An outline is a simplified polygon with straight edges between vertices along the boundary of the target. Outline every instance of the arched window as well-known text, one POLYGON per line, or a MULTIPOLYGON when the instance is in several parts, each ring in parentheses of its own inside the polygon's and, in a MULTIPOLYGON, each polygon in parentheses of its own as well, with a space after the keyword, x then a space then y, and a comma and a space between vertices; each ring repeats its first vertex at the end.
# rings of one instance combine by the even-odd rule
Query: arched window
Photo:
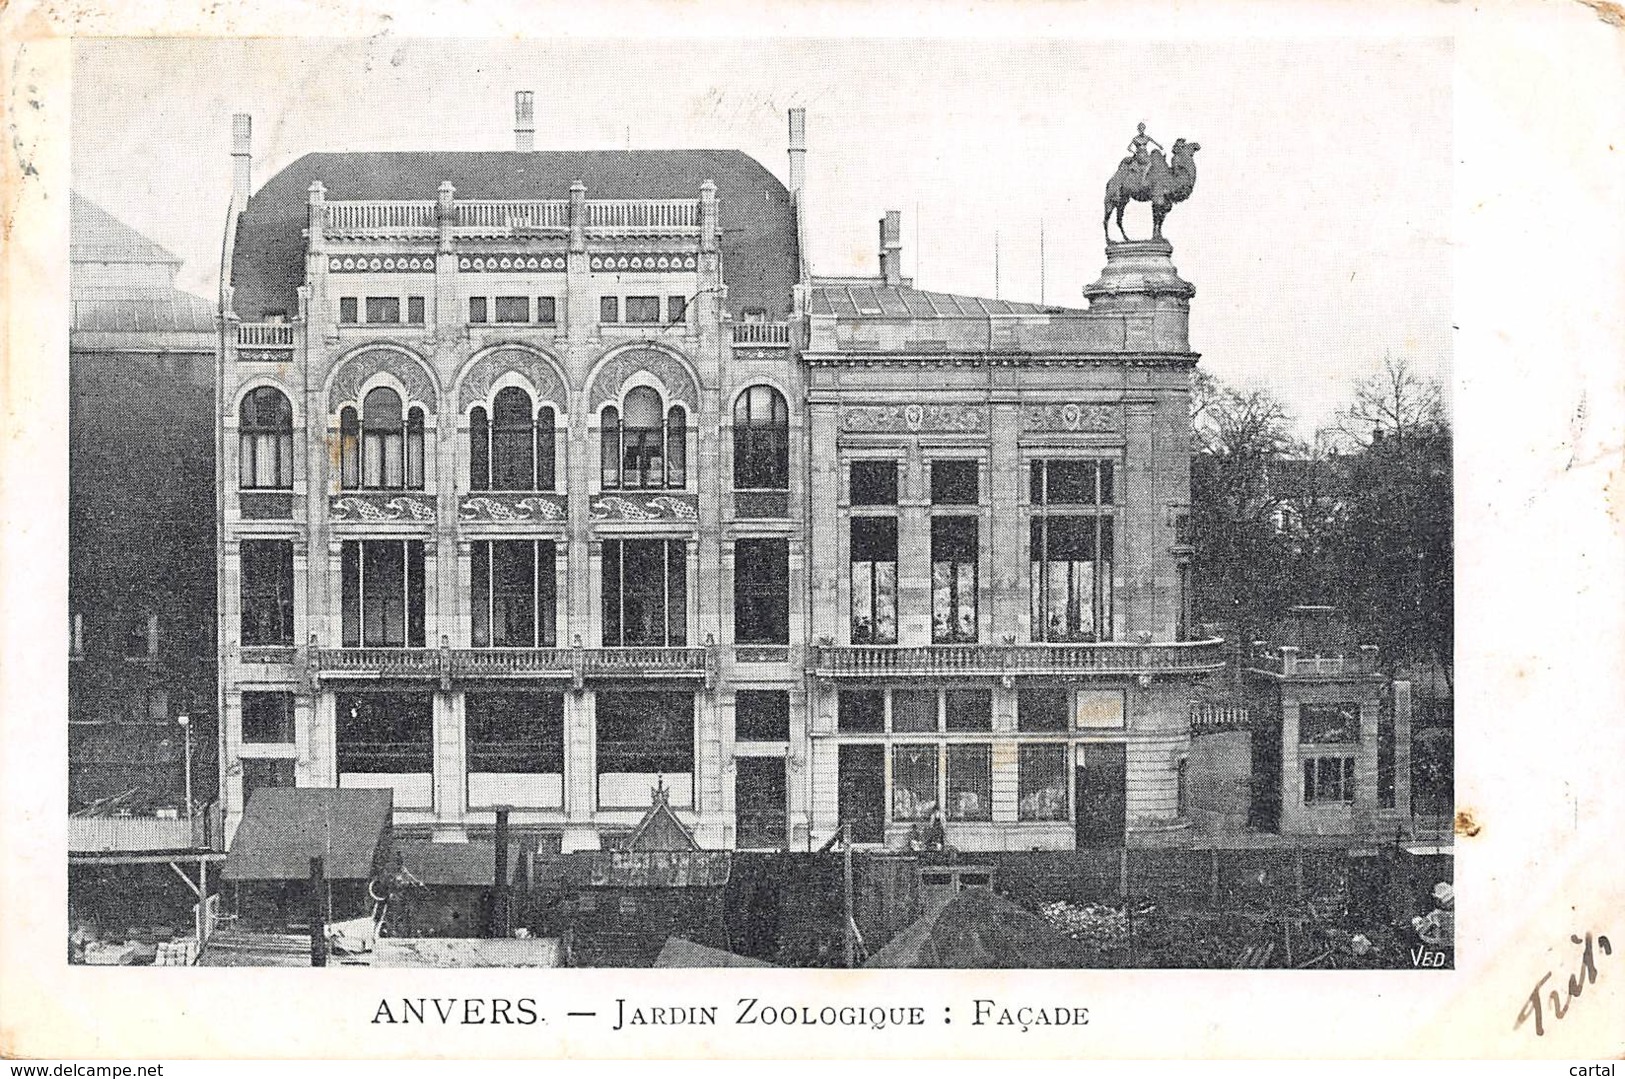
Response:
POLYGON ((293 409, 281 391, 271 386, 263 386, 249 393, 237 410, 237 428, 240 441, 237 462, 238 479, 243 487, 287 490, 293 487, 293 409))
POLYGON ((470 412, 470 489, 475 491, 490 490, 490 428, 486 411, 483 407, 476 406, 470 412))
POLYGON ((619 411, 611 405, 603 410, 601 425, 601 452, 602 488, 606 490, 620 489, 620 434, 619 411))
POLYGON ((761 385, 748 388, 736 401, 733 420, 734 487, 743 490, 759 489, 784 490, 788 488, 788 412, 785 397, 771 386, 761 385))
POLYGON ((605 490, 680 489, 686 484, 686 411, 676 404, 665 411, 659 393, 648 387, 638 387, 628 392, 624 401, 624 415, 612 406, 602 412, 602 485, 605 490))
POLYGON ((491 458, 491 489, 502 491, 528 491, 534 489, 535 471, 535 443, 531 400, 524 390, 509 386, 495 394, 492 411, 491 458))
POLYGON ((666 434, 666 486, 673 488, 683 488, 686 482, 686 412, 681 406, 673 405, 667 413, 666 434))
POLYGON ((352 466, 350 459, 351 433, 355 422, 353 410, 345 409, 341 414, 341 467, 344 486, 368 489, 421 489, 424 485, 424 451, 425 413, 415 405, 404 416, 400 396, 388 387, 378 387, 368 393, 363 402, 360 419, 358 461, 352 466))
POLYGON ((356 489, 360 487, 360 425, 358 413, 354 407, 344 407, 340 414, 341 462, 341 486, 346 489, 356 489))
POLYGON ((489 422, 485 408, 476 406, 470 413, 470 490, 527 491, 555 491, 555 430, 554 409, 544 404, 532 416, 531 399, 524 390, 510 387, 499 392, 494 401, 489 422))

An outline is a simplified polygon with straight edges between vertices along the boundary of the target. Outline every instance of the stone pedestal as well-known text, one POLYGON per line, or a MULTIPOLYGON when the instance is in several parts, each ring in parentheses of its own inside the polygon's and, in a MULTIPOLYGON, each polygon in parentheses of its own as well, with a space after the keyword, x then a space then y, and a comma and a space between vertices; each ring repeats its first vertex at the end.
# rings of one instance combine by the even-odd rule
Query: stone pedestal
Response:
POLYGON ((1107 263, 1098 280, 1082 289, 1090 304, 1090 311, 1121 316, 1124 321, 1122 350, 1136 352, 1185 353, 1189 351, 1188 332, 1189 303, 1195 292, 1194 286, 1180 277, 1171 260, 1172 245, 1161 239, 1106 244, 1107 263))

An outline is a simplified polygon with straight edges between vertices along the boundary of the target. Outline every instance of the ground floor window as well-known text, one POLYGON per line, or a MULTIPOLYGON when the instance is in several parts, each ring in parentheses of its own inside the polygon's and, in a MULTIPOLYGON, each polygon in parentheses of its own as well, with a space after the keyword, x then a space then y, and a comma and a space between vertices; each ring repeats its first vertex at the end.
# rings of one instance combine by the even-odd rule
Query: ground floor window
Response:
POLYGON ((785 762, 781 757, 746 757, 735 760, 735 809, 738 846, 742 848, 760 848, 784 849, 787 839, 787 788, 785 762))
POLYGON ((290 788, 296 786, 294 761, 286 758, 246 758, 241 761, 242 771, 243 805, 247 806, 255 790, 262 788, 290 788))
POLYGON ((898 821, 928 821, 938 809, 938 747, 934 744, 902 744, 893 747, 892 764, 892 818, 898 821))
POLYGON ((1303 758, 1303 805, 1352 804, 1355 799, 1355 758, 1351 756, 1321 756, 1303 758))
POLYGON ((1018 746, 1018 782, 1017 786, 1018 816, 1021 821, 1065 821, 1068 816, 1067 791, 1067 746, 1060 744, 1030 744, 1018 746))
POLYGON ((650 805, 654 786, 664 783, 672 806, 690 807, 693 803, 694 747, 694 694, 687 691, 600 691, 596 696, 596 713, 598 802, 601 808, 645 808, 650 805))
POLYGON ((946 749, 947 763, 946 790, 946 818, 952 821, 991 821, 991 746, 986 744, 949 744, 946 749))
POLYGON ((564 756, 564 697, 557 693, 517 693, 477 692, 465 697, 465 722, 468 772, 515 773, 562 773, 564 756))
POLYGON ((336 734, 339 773, 368 774, 428 773, 433 771, 433 696, 428 693, 342 693, 337 696, 336 734))

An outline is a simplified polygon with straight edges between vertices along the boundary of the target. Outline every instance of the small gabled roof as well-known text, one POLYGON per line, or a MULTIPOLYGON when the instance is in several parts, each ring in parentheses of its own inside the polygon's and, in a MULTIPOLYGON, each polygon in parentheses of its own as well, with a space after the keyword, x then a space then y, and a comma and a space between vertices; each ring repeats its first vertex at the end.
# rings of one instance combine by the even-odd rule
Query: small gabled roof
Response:
POLYGON ((393 793, 388 789, 260 788, 252 793, 234 837, 223 871, 224 879, 236 881, 284 881, 309 879, 311 858, 324 857, 324 874, 328 880, 370 880, 382 844, 386 842, 390 833, 393 793))
POLYGON ((693 834, 676 816, 669 804, 669 792, 662 782, 657 781, 657 786, 651 791, 652 805, 625 841, 624 849, 633 852, 677 852, 696 851, 701 849, 693 834))

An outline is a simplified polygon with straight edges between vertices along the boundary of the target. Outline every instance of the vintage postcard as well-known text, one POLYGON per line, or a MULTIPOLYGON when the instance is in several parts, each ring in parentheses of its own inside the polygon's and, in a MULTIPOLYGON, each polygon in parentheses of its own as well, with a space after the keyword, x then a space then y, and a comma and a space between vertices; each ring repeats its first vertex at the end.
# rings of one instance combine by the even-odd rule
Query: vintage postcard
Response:
POLYGON ((1619 15, 1610 5, 1168 10, 1006 5, 944 19, 907 6, 689 10, 625 4, 605 14, 494 12, 455 26, 413 8, 126 16, 43 8, 7 16, 4 794, 1 1051, 13 1057, 812 1056, 1618 1056, 1625 1051, 1625 897, 1620 859, 1624 579, 1619 15))

